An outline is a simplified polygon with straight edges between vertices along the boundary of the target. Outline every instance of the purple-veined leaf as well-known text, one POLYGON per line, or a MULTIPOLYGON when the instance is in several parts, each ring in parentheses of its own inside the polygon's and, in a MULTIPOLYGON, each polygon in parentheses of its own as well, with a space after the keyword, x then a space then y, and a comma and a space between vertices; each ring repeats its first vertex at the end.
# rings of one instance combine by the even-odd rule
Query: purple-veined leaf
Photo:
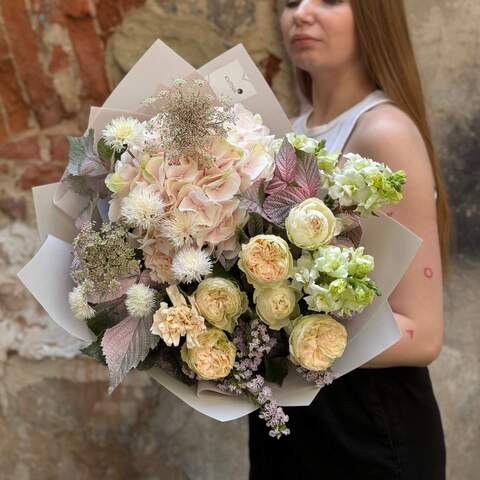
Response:
POLYGON ((297 163, 295 180, 298 186, 305 192, 306 198, 315 197, 319 191, 321 183, 320 175, 316 158, 313 154, 305 154, 297 163))
POLYGON ((341 225, 341 230, 338 237, 339 241, 342 241, 342 238, 347 240, 351 242, 354 247, 359 247, 363 231, 361 223, 360 215, 354 212, 344 212, 346 211, 336 215, 337 220, 341 225))
POLYGON ((275 158, 275 162, 276 166, 274 176, 279 179, 288 184, 295 180, 295 171, 297 162, 297 158, 294 147, 290 143, 286 137, 285 137, 281 146, 275 158))
POLYGON ((281 191, 287 188, 288 188, 288 184, 279 178, 274 176, 268 183, 265 189, 265 193, 268 194, 273 194, 281 191))
POLYGON ((237 259, 235 258, 230 259, 225 257, 222 253, 217 259, 219 263, 227 273, 237 262, 237 259))
POLYGON ((301 189, 297 187, 291 187, 280 192, 268 196, 263 205, 265 213, 266 213, 272 222, 278 225, 283 225, 285 219, 293 206, 294 206, 306 199, 305 192, 301 189))
POLYGON ((265 213, 263 208, 264 198, 264 184, 263 180, 254 183, 251 187, 246 190, 239 195, 240 203, 239 207, 243 208, 249 212, 253 212, 259 215, 268 220, 268 217, 265 213))
POLYGON ((101 344, 103 353, 105 357, 109 371, 110 382, 109 387, 109 395, 123 381, 129 370, 136 367, 139 363, 145 359, 151 349, 155 348, 159 341, 159 336, 153 335, 150 331, 152 321, 152 317, 137 318, 132 316, 128 316, 119 323, 113 327, 106 330, 103 336, 101 344))
POLYGON ((348 248, 355 247, 354 243, 347 237, 342 235, 338 235, 340 236, 335 237, 331 240, 330 245, 336 246, 339 247, 344 247, 348 248))

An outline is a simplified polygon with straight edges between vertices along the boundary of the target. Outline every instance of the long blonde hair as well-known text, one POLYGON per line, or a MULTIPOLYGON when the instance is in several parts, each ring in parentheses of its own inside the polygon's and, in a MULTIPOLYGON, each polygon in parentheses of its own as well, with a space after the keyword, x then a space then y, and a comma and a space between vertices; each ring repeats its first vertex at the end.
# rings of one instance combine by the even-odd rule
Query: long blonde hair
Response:
MULTIPOLYGON (((432 166, 437 192, 437 218, 442 261, 445 272, 448 262, 448 255, 450 239, 450 218, 446 190, 439 163, 433 144, 431 132, 428 123, 422 86, 408 27, 403 0, 350 0, 355 22, 360 54, 364 65, 372 81, 401 109, 410 116, 417 126, 424 140, 432 166)), ((297 68, 297 76, 302 93, 312 102, 312 80, 310 74, 297 68)))

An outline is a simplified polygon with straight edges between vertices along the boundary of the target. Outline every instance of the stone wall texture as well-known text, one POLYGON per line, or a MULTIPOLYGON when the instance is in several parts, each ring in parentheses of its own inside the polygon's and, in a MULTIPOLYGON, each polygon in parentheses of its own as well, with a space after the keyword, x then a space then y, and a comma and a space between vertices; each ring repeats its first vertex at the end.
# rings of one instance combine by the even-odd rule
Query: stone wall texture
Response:
MULTIPOLYGON (((17 272, 38 248, 30 187, 57 181, 65 167, 68 146, 64 136, 82 133, 90 105, 99 105, 154 39, 161 38, 197 67, 236 43, 243 42, 289 113, 294 115, 296 104, 290 68, 280 41, 276 1, 267 0, 0 0, 0 480, 95 479, 201 479, 247 479, 247 430, 245 420, 221 424, 200 415, 136 371, 110 398, 106 394, 106 371, 88 359, 76 356, 79 344, 55 327, 15 277, 17 272)), ((434 135, 450 191, 455 227, 455 250, 450 278, 446 286, 445 347, 431 370, 445 426, 448 448, 449 480, 475 480, 480 470, 480 360, 477 287, 480 279, 480 213, 479 209, 480 101, 480 38, 478 31, 480 4, 477 0, 406 0, 411 28, 422 73, 434 135)))

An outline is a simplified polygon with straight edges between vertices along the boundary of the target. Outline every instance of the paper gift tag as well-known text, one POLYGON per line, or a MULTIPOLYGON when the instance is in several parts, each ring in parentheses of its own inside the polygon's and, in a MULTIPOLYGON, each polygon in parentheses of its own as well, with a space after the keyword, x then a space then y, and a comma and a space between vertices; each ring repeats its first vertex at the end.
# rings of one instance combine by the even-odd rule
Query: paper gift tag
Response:
POLYGON ((218 95, 223 94, 231 98, 233 102, 240 102, 252 112, 260 114, 264 122, 276 136, 282 136, 291 131, 291 125, 283 109, 262 74, 246 51, 243 45, 239 44, 210 61, 197 71, 209 81, 218 95))

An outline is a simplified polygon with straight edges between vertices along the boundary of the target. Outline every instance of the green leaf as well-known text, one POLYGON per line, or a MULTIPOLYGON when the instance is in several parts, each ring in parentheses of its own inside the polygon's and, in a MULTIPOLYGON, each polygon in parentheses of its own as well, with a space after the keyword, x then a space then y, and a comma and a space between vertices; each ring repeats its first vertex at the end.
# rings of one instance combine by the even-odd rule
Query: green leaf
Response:
POLYGON ((72 175, 81 175, 81 167, 84 161, 88 158, 95 158, 96 156, 93 149, 94 135, 94 130, 91 128, 86 136, 78 137, 67 137, 70 145, 69 154, 69 162, 67 168, 68 173, 72 175))
POLYGON ((111 313, 111 309, 106 309, 99 312, 93 317, 88 320, 87 321, 88 328, 96 335, 98 336, 102 333, 107 329, 113 327, 117 323, 117 319, 111 313))
POLYGON ((146 358, 137 365, 136 369, 141 371, 148 370, 156 366, 156 363, 158 359, 158 353, 152 350, 153 351, 150 351, 146 358))
POLYGON ((222 266, 220 262, 216 262, 213 267, 212 272, 212 276, 215 277, 219 277, 231 280, 235 278, 233 274, 228 271, 222 266))
POLYGON ((244 228, 238 228, 237 226, 237 234, 239 238, 240 243, 248 243, 250 239, 250 238, 245 232, 243 229, 244 228))
POLYGON ((286 357, 277 357, 273 358, 265 358, 265 379, 270 382, 275 383, 281 386, 288 373, 288 361, 286 357))
POLYGON ((99 362, 106 366, 106 360, 103 354, 101 345, 102 337, 104 335, 99 335, 97 339, 89 345, 85 347, 80 349, 82 353, 93 358, 99 362))
POLYGON ((264 233, 264 221, 262 217, 253 211, 249 216, 249 219, 247 224, 247 228, 249 236, 252 237, 264 233))
POLYGON ((110 163, 112 159, 114 152, 112 148, 106 143, 104 138, 102 138, 98 141, 97 146, 97 152, 99 157, 102 161, 110 163))

